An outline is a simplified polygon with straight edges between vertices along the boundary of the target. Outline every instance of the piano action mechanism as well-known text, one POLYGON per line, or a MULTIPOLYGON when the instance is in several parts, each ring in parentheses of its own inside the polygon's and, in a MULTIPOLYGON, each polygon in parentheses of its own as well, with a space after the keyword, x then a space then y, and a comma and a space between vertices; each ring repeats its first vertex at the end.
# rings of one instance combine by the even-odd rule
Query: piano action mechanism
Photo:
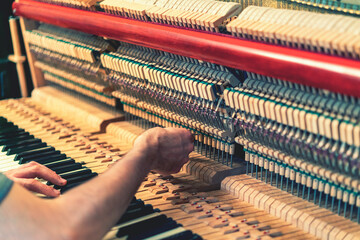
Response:
POLYGON ((2 147, 0 169, 4 171, 33 160, 52 168, 68 180, 69 184, 63 188, 54 186, 64 192, 103 172, 130 149, 134 141, 145 129, 157 126, 166 127, 181 127, 189 129, 195 136, 195 150, 181 172, 168 177, 151 172, 142 184, 125 214, 103 239, 115 239, 124 237, 164 239, 360 239, 359 155, 360 145, 359 75, 360 37, 359 3, 350 0, 317 2, 284 0, 226 2, 214 1, 155 1, 106 0, 102 1, 49 1, 45 3, 28 0, 19 0, 13 6, 15 14, 19 15, 28 59, 35 88, 30 98, 4 100, 0 102, 1 116, 0 140, 2 147), (144 228, 144 232, 135 234, 132 229, 144 228))

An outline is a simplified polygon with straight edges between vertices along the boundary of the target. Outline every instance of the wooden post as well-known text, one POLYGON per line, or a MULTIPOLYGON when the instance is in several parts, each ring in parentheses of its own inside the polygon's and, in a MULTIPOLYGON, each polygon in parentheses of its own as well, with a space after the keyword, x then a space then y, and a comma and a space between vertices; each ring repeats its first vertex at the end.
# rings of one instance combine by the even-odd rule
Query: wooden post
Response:
POLYGON ((9 21, 10 31, 11 32, 12 42, 14 53, 13 55, 9 55, 8 58, 11 61, 16 64, 16 68, 17 70, 20 88, 22 96, 23 97, 27 97, 28 95, 25 73, 23 64, 26 59, 26 57, 21 55, 21 49, 18 30, 17 23, 17 18, 10 17, 9 21))
MULTIPOLYGON (((27 59, 29 66, 32 80, 34 88, 37 88, 45 85, 45 81, 43 77, 42 71, 34 65, 36 60, 34 54, 30 51, 30 47, 28 42, 26 38, 24 37, 24 43, 27 59)), ((36 21, 24 18, 25 17, 20 17, 20 23, 21 31, 23 35, 24 36, 24 32, 27 30, 32 30, 37 28, 38 24, 36 21)))

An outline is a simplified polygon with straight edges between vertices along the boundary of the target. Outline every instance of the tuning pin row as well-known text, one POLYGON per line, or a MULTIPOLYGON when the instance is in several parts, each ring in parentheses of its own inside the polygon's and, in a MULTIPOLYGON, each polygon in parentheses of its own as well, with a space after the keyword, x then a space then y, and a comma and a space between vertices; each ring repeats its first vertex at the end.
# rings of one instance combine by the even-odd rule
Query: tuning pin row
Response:
POLYGON ((338 214, 357 221, 359 216, 355 219, 356 211, 354 208, 359 206, 360 202, 357 202, 359 187, 360 186, 357 180, 307 163, 306 162, 289 157, 278 151, 267 148, 259 144, 242 139, 240 142, 245 145, 245 160, 247 164, 247 174, 297 196, 312 202, 322 207, 324 207, 338 214))

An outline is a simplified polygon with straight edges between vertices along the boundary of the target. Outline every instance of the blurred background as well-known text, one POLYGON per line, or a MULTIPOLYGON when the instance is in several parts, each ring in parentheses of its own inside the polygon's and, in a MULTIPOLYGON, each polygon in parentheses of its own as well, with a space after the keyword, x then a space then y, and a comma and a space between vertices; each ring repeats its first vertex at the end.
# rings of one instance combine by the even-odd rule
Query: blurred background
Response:
MULTIPOLYGON (((13 0, 2 0, 0 10, 0 99, 11 98, 16 98, 21 97, 18 80, 16 69, 16 65, 8 60, 8 55, 13 54, 13 50, 8 20, 11 15, 12 17, 12 9, 11 7, 13 0)), ((24 63, 25 68, 27 81, 27 85, 30 91, 32 88, 32 84, 30 80, 29 70, 27 61, 24 63)), ((24 47, 22 44, 22 54, 25 55, 24 47)), ((20 37, 22 37, 20 31, 20 26, 18 26, 19 32, 20 37)))

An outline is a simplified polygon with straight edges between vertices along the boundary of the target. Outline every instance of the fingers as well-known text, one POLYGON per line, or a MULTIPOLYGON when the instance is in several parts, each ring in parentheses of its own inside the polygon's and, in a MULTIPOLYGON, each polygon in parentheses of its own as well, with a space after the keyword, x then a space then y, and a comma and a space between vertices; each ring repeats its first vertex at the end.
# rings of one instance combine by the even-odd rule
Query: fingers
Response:
POLYGON ((188 133, 185 137, 183 142, 184 146, 185 154, 187 155, 193 151, 194 149, 194 141, 195 141, 194 137, 189 130, 188 133))
POLYGON ((57 197, 60 195, 60 191, 55 189, 54 188, 39 182, 35 179, 18 179, 14 181, 27 189, 34 192, 43 194, 50 197, 57 197))
POLYGON ((66 180, 62 178, 50 169, 42 165, 35 162, 31 162, 23 165, 16 169, 14 169, 5 173, 7 177, 31 191, 43 194, 52 197, 56 197, 60 195, 60 191, 54 189, 54 188, 41 183, 34 178, 41 178, 48 181, 52 182, 53 184, 62 186, 66 184, 66 180))
POLYGON ((189 156, 185 157, 178 162, 172 165, 170 170, 167 172, 171 174, 174 173, 178 173, 180 171, 184 164, 188 162, 189 161, 189 157, 187 157, 189 156))
MULTIPOLYGON (((148 142, 145 141, 144 144, 150 146, 147 149, 152 149, 151 153, 155 151, 152 158, 148 157, 152 162, 151 168, 157 172, 166 174, 179 172, 181 168, 189 159, 189 155, 194 149, 194 138, 190 131, 186 129, 182 128, 153 128, 144 135, 148 142), (154 144, 148 144, 154 141, 154 144)), ((145 139, 138 138, 139 142, 145 139)))
POLYGON ((190 154, 193 150, 194 152, 194 145, 192 142, 190 145, 189 143, 186 149, 187 153, 190 154))
POLYGON ((183 159, 181 163, 181 165, 183 165, 189 161, 189 156, 188 156, 184 158, 183 159))
POLYGON ((190 131, 184 128, 166 128, 169 130, 173 130, 175 134, 179 135, 185 139, 187 141, 193 142, 194 139, 193 136, 190 131))
POLYGON ((182 141, 182 144, 185 146, 190 146, 185 148, 187 149, 191 149, 192 152, 193 148, 193 144, 195 140, 194 136, 189 130, 182 128, 169 128, 171 129, 167 129, 173 134, 181 137, 182 141))
POLYGON ((32 162, 27 165, 29 166, 19 169, 15 174, 14 172, 14 177, 21 178, 41 178, 45 180, 49 181, 54 184, 62 186, 66 184, 66 180, 60 177, 60 176, 50 169, 42 165, 35 162, 32 162))
POLYGON ((195 135, 191 134, 190 138, 190 142, 193 143, 195 142, 195 135))
POLYGON ((19 169, 22 169, 27 168, 33 166, 33 164, 31 164, 36 162, 30 162, 32 163, 23 164, 19 166, 15 169, 9 170, 3 173, 10 178, 11 178, 11 176, 17 173, 18 171, 19 173, 19 169))
POLYGON ((185 131, 183 131, 184 136, 184 140, 188 142, 189 144, 193 144, 195 140, 195 138, 193 134, 188 130, 186 129, 181 129, 185 131))

